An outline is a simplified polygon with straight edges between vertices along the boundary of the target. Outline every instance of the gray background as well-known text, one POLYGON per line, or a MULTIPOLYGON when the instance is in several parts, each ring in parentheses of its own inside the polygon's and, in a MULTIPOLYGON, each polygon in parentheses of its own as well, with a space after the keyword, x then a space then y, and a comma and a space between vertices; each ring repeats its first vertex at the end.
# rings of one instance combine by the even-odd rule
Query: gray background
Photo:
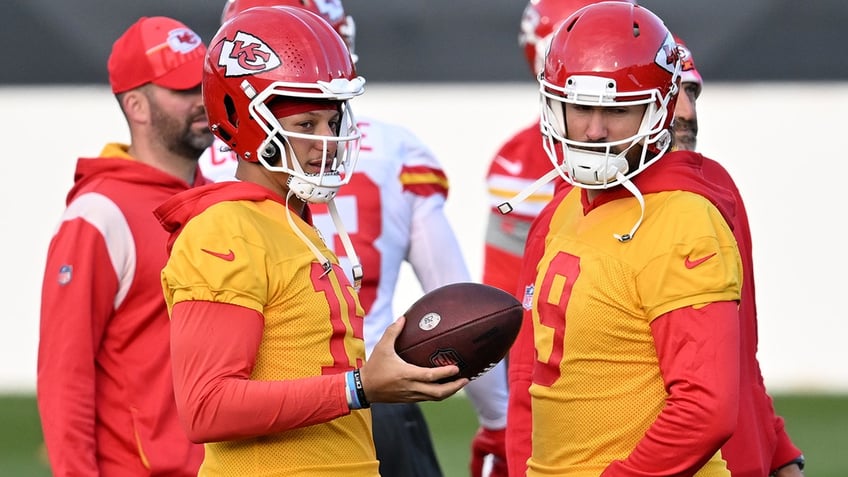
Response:
MULTIPOLYGON (((693 52, 699 69, 708 81, 848 80, 848 57, 844 49, 848 43, 848 0, 704 0, 644 0, 640 2, 662 17, 671 30, 683 38, 693 52)), ((345 0, 345 8, 356 18, 360 73, 371 82, 523 81, 531 79, 516 40, 521 13, 527 2, 518 0, 345 0)), ((176 17, 197 31, 208 43, 217 29, 223 0, 145 0, 141 1, 97 0, 4 0, 3 24, 0 30, 4 66, 0 69, 0 84, 82 84, 107 82, 105 65, 113 40, 141 15, 164 15, 176 17)))

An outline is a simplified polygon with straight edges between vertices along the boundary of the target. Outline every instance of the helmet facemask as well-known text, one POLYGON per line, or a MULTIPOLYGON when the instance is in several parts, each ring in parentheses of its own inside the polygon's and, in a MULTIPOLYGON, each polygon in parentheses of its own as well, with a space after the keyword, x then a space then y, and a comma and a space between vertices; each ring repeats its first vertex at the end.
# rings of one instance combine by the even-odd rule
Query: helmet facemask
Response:
POLYGON ((269 171, 287 173, 289 177, 287 186, 301 200, 312 203, 325 203, 333 199, 339 187, 349 182, 358 160, 361 135, 347 99, 337 101, 340 115, 340 124, 335 136, 327 136, 295 132, 286 130, 267 106, 270 101, 284 101, 288 98, 311 98, 317 101, 334 101, 346 96, 340 89, 359 90, 361 86, 342 85, 349 82, 336 80, 321 87, 334 89, 331 98, 325 93, 308 92, 292 93, 297 84, 275 83, 252 99, 248 106, 249 113, 265 134, 265 138, 257 147, 255 159, 269 171), (304 172, 290 142, 291 138, 320 141, 323 149, 322 168, 318 173, 308 173, 304 172))
POLYGON ((593 189, 605 189, 621 184, 622 180, 631 178, 660 158, 670 145, 671 133, 665 125, 669 114, 668 103, 675 94, 676 86, 664 98, 658 89, 630 92, 618 92, 615 80, 598 76, 580 75, 569 77, 564 87, 557 86, 545 80, 544 75, 540 75, 541 127, 544 139, 543 146, 553 164, 563 179, 576 186, 593 189), (593 143, 567 139, 565 104, 595 107, 618 107, 644 105, 645 109, 641 123, 636 133, 621 140, 593 143), (635 148, 639 148, 638 153, 630 152, 635 148))

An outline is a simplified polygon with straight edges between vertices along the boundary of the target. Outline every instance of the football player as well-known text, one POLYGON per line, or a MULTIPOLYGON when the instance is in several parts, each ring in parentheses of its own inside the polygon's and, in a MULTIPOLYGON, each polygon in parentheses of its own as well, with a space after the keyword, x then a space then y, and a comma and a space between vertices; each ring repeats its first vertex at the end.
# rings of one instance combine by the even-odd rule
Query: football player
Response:
POLYGON ((403 317, 388 328, 366 362, 362 307, 356 293, 359 266, 352 257, 351 281, 312 224, 311 205, 326 203, 335 219, 335 194, 351 180, 362 136, 355 123, 349 100, 363 93, 365 80, 356 73, 347 45, 322 17, 299 7, 255 7, 242 12, 223 24, 211 41, 204 65, 202 93, 211 131, 238 155, 237 182, 218 182, 177 195, 156 209, 155 214, 170 234, 168 263, 162 271, 162 284, 170 315, 175 397, 183 424, 192 441, 205 443, 206 453, 199 475, 375 476, 380 472, 373 443, 369 402, 398 403, 445 399, 466 385, 468 379, 437 383, 459 371, 455 365, 424 369, 402 361, 394 351, 394 341, 403 325, 403 317))
MULTIPOLYGON (((754 477, 769 474, 788 476, 800 475, 804 463, 802 455, 786 434, 782 418, 775 415, 770 397, 765 393, 756 356, 756 316, 753 292, 753 270, 750 253, 750 235, 743 203, 736 187, 729 175, 717 162, 701 156, 704 175, 714 184, 732 191, 737 204, 733 230, 739 244, 745 271, 742 305, 739 312, 742 319, 740 378, 743 385, 740 393, 739 412, 739 424, 736 431, 722 448, 722 454, 728 462, 728 467, 734 476, 754 477), (762 426, 761 422, 772 422, 774 426, 762 426)), ((525 327, 510 354, 510 386, 513 391, 510 396, 509 422, 507 434, 510 469, 510 475, 524 475, 526 468, 525 462, 530 453, 529 434, 529 397, 526 392, 531 380, 533 361, 532 332, 525 327)), ((697 119, 694 102, 702 90, 702 79, 695 67, 692 55, 679 38, 675 38, 681 52, 681 93, 678 99, 673 127, 676 149, 694 149, 697 132, 697 119)), ((542 212, 531 227, 519 281, 519 294, 524 296, 528 304, 532 302, 535 266, 543 254, 543 239, 549 228, 551 215, 570 187, 565 181, 557 185, 556 197, 542 212)), ((528 9, 544 7, 546 1, 528 3, 528 9)))
MULTIPOLYGON (((359 297, 365 311, 365 343, 368 356, 389 325, 394 321, 393 298, 403 262, 409 263, 425 293, 448 283, 471 281, 470 275, 456 237, 444 211, 449 184, 441 165, 431 150, 406 127, 359 115, 356 123, 362 134, 358 163, 350 183, 339 190, 335 200, 364 271, 359 297)), ((374 437, 382 475, 433 476, 442 475, 426 421, 417 403, 387 404, 376 403, 371 406, 374 425, 374 437)), ((500 364, 464 388, 478 416, 479 428, 472 441, 472 476, 480 476, 486 461, 491 461, 492 477, 506 476, 504 434, 507 398, 505 365, 500 364)), ((339 1, 301 0, 229 0, 224 7, 221 22, 226 22, 239 13, 257 5, 284 5, 301 7, 318 14, 334 27, 347 44, 355 61, 355 23, 339 1)), ((236 157, 217 143, 201 159, 200 166, 206 176, 216 181, 232 179, 236 157)), ((346 271, 351 269, 342 238, 337 234, 327 207, 319 204, 312 208, 314 222, 328 245, 338 256, 346 271)))

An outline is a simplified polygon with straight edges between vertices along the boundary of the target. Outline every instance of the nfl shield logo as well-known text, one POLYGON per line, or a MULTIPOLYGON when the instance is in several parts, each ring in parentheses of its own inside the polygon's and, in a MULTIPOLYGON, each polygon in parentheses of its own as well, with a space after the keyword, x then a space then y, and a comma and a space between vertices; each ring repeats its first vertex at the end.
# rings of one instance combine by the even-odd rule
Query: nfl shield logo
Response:
POLYGON ((430 363, 436 366, 456 365, 461 368, 464 368, 464 363, 459 354, 454 349, 442 349, 440 348, 429 357, 430 363))
POLYGON ((70 282, 72 278, 72 265, 64 265, 60 267, 57 280, 60 286, 65 286, 70 282))

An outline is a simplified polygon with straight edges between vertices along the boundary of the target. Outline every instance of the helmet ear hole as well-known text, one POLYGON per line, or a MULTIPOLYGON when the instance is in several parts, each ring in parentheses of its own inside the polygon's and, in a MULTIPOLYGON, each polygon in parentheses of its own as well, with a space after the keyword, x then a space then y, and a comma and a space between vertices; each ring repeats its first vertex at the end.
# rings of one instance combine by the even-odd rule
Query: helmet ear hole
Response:
MULTIPOLYGON (((225 121, 214 124, 214 129, 223 141, 232 148, 236 147, 232 142, 238 124, 236 108, 232 99, 228 94, 224 96, 225 121)), ((207 112, 207 118, 209 115, 207 110, 207 112)))
POLYGON ((226 112, 226 116, 230 124, 234 129, 238 129, 238 115, 236 107, 232 98, 228 93, 224 98, 224 104, 226 112))

